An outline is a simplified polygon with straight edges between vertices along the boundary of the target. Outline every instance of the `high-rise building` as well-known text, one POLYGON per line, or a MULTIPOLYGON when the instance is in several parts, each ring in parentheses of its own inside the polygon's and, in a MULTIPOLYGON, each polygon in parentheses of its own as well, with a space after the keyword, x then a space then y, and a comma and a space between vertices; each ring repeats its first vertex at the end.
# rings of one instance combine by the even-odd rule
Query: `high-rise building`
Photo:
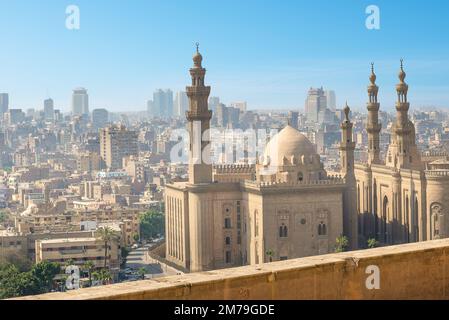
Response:
POLYGON ((9 94, 7 93, 0 93, 0 114, 3 114, 7 112, 9 108, 9 94))
POLYGON ((92 121, 94 128, 98 129, 101 128, 105 127, 107 125, 109 118, 108 120, 109 115, 107 110, 103 108, 99 109, 94 109, 92 112, 92 121))
POLYGON ((221 127, 227 127, 228 121, 229 120, 228 115, 228 109, 224 104, 220 103, 216 106, 216 121, 218 126, 221 127))
POLYGON ((84 88, 77 88, 73 90, 72 99, 72 114, 75 115, 88 115, 89 113, 89 100, 87 92, 88 91, 84 88))
POLYGON ((323 88, 310 88, 305 104, 305 111, 307 116, 307 120, 311 122, 318 122, 318 116, 320 112, 325 110, 327 106, 327 101, 324 92, 323 88))
POLYGON ((54 101, 50 98, 45 100, 44 101, 44 114, 45 120, 54 120, 54 101))
POLYGON ((9 109, 4 115, 4 119, 6 124, 11 125, 19 123, 25 120, 25 113, 21 110, 23 109, 9 109))
POLYGON ((154 92, 153 97, 153 108, 154 112, 153 116, 157 117, 168 118, 172 117, 173 115, 173 92, 169 89, 165 90, 159 89, 154 92))
POLYGON ((326 90, 325 93, 326 98, 327 102, 327 108, 334 112, 336 109, 336 96, 335 91, 331 90, 326 90))
POLYGON ((180 91, 176 93, 176 95, 174 105, 174 116, 179 117, 184 117, 186 112, 188 108, 188 98, 186 92, 182 91, 180 91))
POLYGON ((123 158, 133 155, 138 156, 137 132, 133 131, 127 130, 125 126, 120 125, 118 126, 110 126, 100 130, 100 154, 107 168, 113 170, 122 168, 123 164, 122 163, 123 158))
POLYGON ((60 110, 59 109, 55 109, 54 112, 54 118, 55 122, 61 122, 63 120, 63 116, 60 110))
POLYGON ((229 107, 227 108, 228 116, 228 120, 232 127, 232 128, 236 128, 239 126, 240 114, 241 110, 238 108, 233 107, 229 107))
POLYGON ((240 102, 234 102, 230 104, 231 107, 239 109, 241 113, 242 113, 246 112, 247 108, 247 103, 246 101, 242 101, 240 102))
POLYGON ((298 123, 299 113, 300 112, 290 111, 288 117, 288 119, 289 125, 296 129, 298 129, 298 123))
POLYGON ((215 112, 217 107, 220 103, 220 98, 218 97, 210 97, 209 100, 209 108, 213 113, 215 112))
POLYGON ((147 100, 147 113, 148 117, 153 118, 151 117, 155 117, 154 110, 154 104, 153 100, 147 100))

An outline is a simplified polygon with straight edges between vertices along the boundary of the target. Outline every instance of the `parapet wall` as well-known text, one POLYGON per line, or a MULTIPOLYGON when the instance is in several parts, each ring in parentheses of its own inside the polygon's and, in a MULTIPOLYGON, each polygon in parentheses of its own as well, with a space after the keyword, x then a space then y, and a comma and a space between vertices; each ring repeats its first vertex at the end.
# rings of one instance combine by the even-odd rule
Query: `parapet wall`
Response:
POLYGON ((430 299, 449 299, 449 239, 443 239, 367 250, 310 257, 258 265, 196 273, 144 281, 132 282, 78 290, 65 293, 57 293, 21 298, 43 300, 54 299, 63 300, 124 299, 128 300, 161 299, 195 300, 224 299, 238 300, 253 299, 430 299))

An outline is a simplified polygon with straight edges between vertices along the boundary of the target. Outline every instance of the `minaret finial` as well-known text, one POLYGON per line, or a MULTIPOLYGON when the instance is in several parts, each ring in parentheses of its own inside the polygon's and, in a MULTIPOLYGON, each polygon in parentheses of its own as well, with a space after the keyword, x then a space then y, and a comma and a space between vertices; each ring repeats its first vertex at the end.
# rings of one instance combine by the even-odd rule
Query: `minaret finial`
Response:
POLYGON ((346 119, 346 121, 349 121, 349 117, 350 109, 346 100, 344 111, 346 119))
POLYGON ((199 52, 199 42, 196 42, 196 50, 198 54, 199 52))
POLYGON ((403 60, 401 57, 400 62, 400 67, 399 78, 401 83, 404 83, 404 80, 406 76, 406 74, 403 68, 403 60))
POLYGON ((371 65, 371 73, 370 78, 369 78, 372 85, 375 85, 376 77, 375 73, 374 72, 374 62, 372 62, 371 65))

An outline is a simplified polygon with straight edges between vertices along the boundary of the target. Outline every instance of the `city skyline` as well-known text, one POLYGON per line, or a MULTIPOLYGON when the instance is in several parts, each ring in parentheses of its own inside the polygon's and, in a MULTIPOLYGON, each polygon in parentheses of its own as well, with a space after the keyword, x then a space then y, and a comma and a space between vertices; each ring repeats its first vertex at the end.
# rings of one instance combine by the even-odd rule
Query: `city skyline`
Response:
POLYGON ((375 63, 378 79, 380 104, 383 110, 392 111, 395 99, 394 85, 399 67, 399 59, 404 58, 412 91, 410 98, 412 108, 426 106, 449 107, 445 94, 448 90, 449 45, 442 40, 449 22, 438 18, 449 4, 442 1, 434 1, 441 10, 435 12, 434 7, 412 3, 405 8, 402 4, 383 1, 375 2, 380 10, 380 30, 368 30, 365 26, 367 1, 356 1, 350 7, 324 1, 312 4, 287 2, 280 4, 269 1, 263 6, 256 2, 214 4, 201 1, 193 4, 176 1, 135 2, 127 6, 101 1, 93 3, 82 0, 75 3, 80 9, 80 30, 65 29, 66 8, 70 3, 63 1, 57 4, 47 1, 36 3, 15 2, 0 13, 0 25, 4 31, 4 46, 11 49, 0 52, 0 59, 3 63, 0 91, 10 93, 10 108, 38 108, 44 99, 50 97, 55 101, 55 107, 67 113, 70 109, 71 89, 82 86, 89 90, 91 109, 106 108, 113 112, 146 109, 146 102, 157 88, 171 88, 174 92, 185 90, 186 75, 179 71, 187 68, 194 43, 199 41, 208 69, 208 81, 214 89, 211 95, 218 96, 227 103, 234 101, 248 101, 248 109, 303 109, 308 87, 323 87, 335 90, 337 97, 337 107, 341 107, 346 99, 355 110, 365 107, 365 89, 369 82, 366 76, 371 62, 375 63), (197 12, 204 12, 200 26, 190 18, 197 12), (171 21, 177 21, 183 28, 174 27, 171 21))

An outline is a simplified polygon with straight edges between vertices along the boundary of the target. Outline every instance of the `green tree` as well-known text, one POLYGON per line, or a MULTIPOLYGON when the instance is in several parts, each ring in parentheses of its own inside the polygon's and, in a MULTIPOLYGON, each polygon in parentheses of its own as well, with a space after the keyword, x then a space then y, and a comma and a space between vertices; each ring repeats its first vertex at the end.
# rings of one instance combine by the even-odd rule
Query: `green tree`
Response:
POLYGON ((367 241, 367 245, 369 249, 378 247, 379 243, 375 238, 369 238, 367 241))
POLYGON ((0 264, 0 299, 8 299, 6 298, 16 297, 20 295, 19 290, 20 292, 18 279, 20 272, 14 265, 10 264, 0 264))
POLYGON ((104 285, 108 283, 108 282, 112 280, 112 276, 108 269, 101 269, 94 272, 93 272, 92 276, 96 281, 100 281, 102 285, 104 285))
POLYGON ((30 272, 32 277, 34 277, 36 284, 39 289, 40 293, 45 293, 51 290, 53 282, 54 277, 61 272, 61 266, 57 263, 47 261, 43 261, 33 266, 30 272))
POLYGON ((134 234, 133 236, 133 240, 136 242, 138 242, 140 237, 139 236, 138 234, 134 234))
POLYGON ((82 269, 88 273, 89 281, 89 286, 92 286, 92 274, 95 268, 95 264, 91 261, 88 261, 84 263, 82 269))
POLYGON ((269 258, 270 263, 271 262, 273 261, 274 251, 270 249, 268 250, 267 250, 266 254, 269 258))
POLYGON ((120 236, 119 235, 119 234, 109 227, 102 227, 104 228, 99 228, 96 233, 96 238, 104 242, 104 250, 105 248, 104 255, 104 266, 105 270, 107 268, 108 252, 108 248, 112 242, 118 241, 120 236))
POLYGON ((22 272, 15 266, 11 264, 4 264, 0 265, 0 299, 4 299, 9 298, 30 295, 34 295, 49 292, 53 283, 54 277, 60 272, 60 268, 58 264, 47 262, 42 262, 35 265, 30 271, 22 272))
POLYGON ((142 268, 139 268, 137 272, 139 276, 143 279, 145 279, 145 275, 147 272, 145 268, 144 267, 140 267, 142 268))
POLYGON ((154 209, 150 209, 150 210, 140 215, 140 231, 141 239, 148 239, 153 238, 159 235, 159 234, 164 235, 165 231, 165 217, 163 212, 154 209))
POLYGON ((64 262, 64 267, 68 267, 74 265, 75 265, 75 261, 72 259, 70 259, 64 262))
POLYGON ((7 221, 8 219, 8 214, 4 211, 0 211, 0 223, 3 223, 7 221))
POLYGON ((342 252, 346 251, 347 248, 349 244, 349 241, 347 237, 342 235, 338 237, 337 237, 336 241, 336 245, 335 252, 342 252))

